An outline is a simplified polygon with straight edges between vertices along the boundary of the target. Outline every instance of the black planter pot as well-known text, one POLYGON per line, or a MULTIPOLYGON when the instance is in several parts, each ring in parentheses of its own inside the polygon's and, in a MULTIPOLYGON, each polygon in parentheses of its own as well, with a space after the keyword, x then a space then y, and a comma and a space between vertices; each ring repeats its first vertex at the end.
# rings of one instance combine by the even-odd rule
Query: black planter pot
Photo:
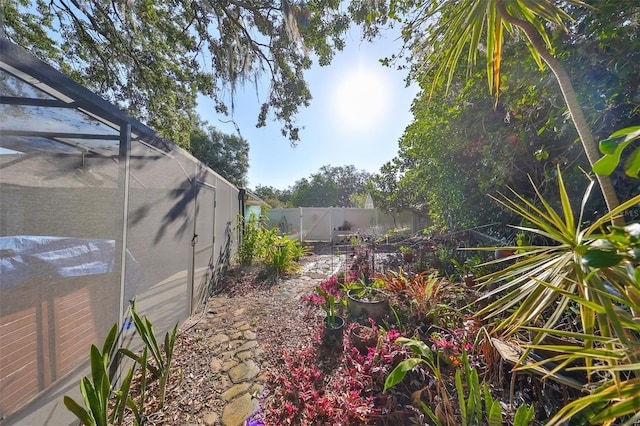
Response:
POLYGON ((334 316, 334 321, 336 322, 332 326, 328 324, 328 319, 326 316, 323 320, 323 343, 328 344, 333 344, 342 343, 343 339, 343 330, 345 321, 342 317, 338 316, 334 316))
POLYGON ((389 314, 389 307, 386 296, 383 292, 377 289, 370 289, 373 293, 373 297, 359 297, 351 290, 347 291, 348 301, 348 309, 350 318, 364 321, 365 324, 369 317, 378 323, 389 314))

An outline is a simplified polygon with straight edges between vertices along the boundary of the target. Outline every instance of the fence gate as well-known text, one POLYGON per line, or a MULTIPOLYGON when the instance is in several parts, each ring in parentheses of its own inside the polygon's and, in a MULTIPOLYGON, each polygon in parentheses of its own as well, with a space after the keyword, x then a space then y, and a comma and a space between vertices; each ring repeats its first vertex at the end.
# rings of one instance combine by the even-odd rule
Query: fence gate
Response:
POLYGON ((209 184, 197 180, 196 187, 194 230, 192 241, 193 251, 193 255, 192 269, 190 274, 191 280, 188 299, 190 304, 188 312, 192 313, 194 308, 211 278, 213 270, 214 250, 215 211, 216 197, 215 187, 209 184))
POLYGON ((302 241, 331 241, 333 225, 332 222, 332 209, 324 208, 300 208, 301 221, 301 237, 302 241))

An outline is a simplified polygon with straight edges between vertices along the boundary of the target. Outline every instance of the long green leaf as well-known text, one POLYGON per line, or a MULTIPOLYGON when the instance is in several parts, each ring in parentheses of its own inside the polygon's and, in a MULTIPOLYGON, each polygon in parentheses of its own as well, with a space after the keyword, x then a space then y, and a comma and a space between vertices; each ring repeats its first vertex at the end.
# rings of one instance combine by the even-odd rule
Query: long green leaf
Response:
POLYGON ((133 352, 127 348, 120 348, 119 351, 120 352, 134 361, 141 365, 145 369, 150 371, 154 377, 160 377, 161 371, 157 367, 152 364, 148 363, 148 348, 146 345, 143 349, 143 356, 139 355, 133 352))
POLYGON ((527 407, 526 405, 521 405, 515 413, 513 422, 513 426, 528 426, 533 419, 535 412, 533 405, 527 407))
POLYGON ((85 400, 85 404, 88 408, 91 416, 97 426, 107 426, 106 417, 106 411, 104 410, 99 398, 98 393, 86 376, 81 379, 80 388, 85 400))
POLYGON ((428 406, 422 401, 420 401, 420 405, 421 409, 425 412, 434 423, 437 426, 443 426, 442 422, 438 418, 428 406))
POLYGON ((482 418, 481 387, 480 385, 478 373, 475 368, 470 370, 470 374, 468 375, 469 395, 469 403, 468 412, 471 414, 473 423, 476 424, 482 424, 482 418))
POLYGON ((563 181, 562 174, 558 173, 558 185, 559 189, 562 208, 564 215, 564 223, 567 230, 575 231, 575 224, 574 215, 569 198, 569 196, 563 181))
POLYGON ((488 422, 489 426, 502 426, 503 422, 503 418, 499 401, 492 401, 490 409, 488 413, 488 422))
MULTIPOLYGON (((144 412, 144 405, 146 398, 147 376, 147 370, 149 366, 148 361, 148 348, 144 346, 143 350, 140 363, 141 367, 141 371, 139 405, 139 411, 141 416, 144 412)), ((139 419, 140 421, 143 419, 139 419)))
POLYGON ((64 403, 68 410, 72 412, 84 425, 89 426, 93 426, 96 424, 93 418, 87 410, 70 397, 65 395, 63 399, 64 403))
POLYGON ((127 405, 132 412, 134 416, 134 426, 138 426, 142 424, 142 415, 135 401, 130 397, 127 400, 127 405))
POLYGON ((112 355, 113 355, 114 349, 116 345, 116 340, 118 327, 115 323, 107 335, 103 344, 102 353, 104 358, 104 362, 107 367, 112 355))
POLYGON ((394 386, 403 380, 407 372, 411 370, 417 365, 424 361, 419 358, 410 358, 399 363, 390 374, 386 378, 384 387, 383 392, 385 392, 390 388, 394 386))
POLYGON ((93 385, 92 387, 95 398, 92 405, 92 409, 98 425, 107 425, 108 403, 111 391, 109 378, 106 370, 105 359, 98 348, 92 344, 90 352, 90 359, 93 385))
POLYGON ((120 388, 116 394, 116 406, 113 411, 115 414, 114 423, 119 426, 121 426, 124 419, 124 412, 126 405, 128 399, 134 372, 136 367, 134 363, 134 366, 129 369, 124 379, 120 388))
POLYGON ((455 385, 457 393, 458 398, 458 402, 461 414, 462 426, 466 426, 470 424, 470 420, 468 416, 468 407, 466 403, 464 395, 464 392, 461 375, 462 376, 460 369, 455 370, 455 385))
MULTIPOLYGON (((559 410, 553 418, 549 420, 548 426, 560 425, 567 421, 579 412, 595 404, 600 404, 615 400, 622 401, 637 398, 640 393, 640 378, 635 378, 621 383, 618 385, 614 385, 598 390, 587 396, 578 399, 566 405, 559 410)), ((622 413, 623 409, 618 412, 607 414, 607 420, 620 416, 634 413, 632 412, 626 412, 622 413)), ((622 408, 626 410, 627 407, 623 405, 622 408)), ((635 409, 637 412, 637 405, 635 409)))
POLYGON ((413 353, 427 359, 432 365, 434 362, 434 357, 433 353, 429 347, 422 341, 418 339, 412 339, 401 337, 396 339, 395 343, 400 344, 409 348, 413 351, 413 353))

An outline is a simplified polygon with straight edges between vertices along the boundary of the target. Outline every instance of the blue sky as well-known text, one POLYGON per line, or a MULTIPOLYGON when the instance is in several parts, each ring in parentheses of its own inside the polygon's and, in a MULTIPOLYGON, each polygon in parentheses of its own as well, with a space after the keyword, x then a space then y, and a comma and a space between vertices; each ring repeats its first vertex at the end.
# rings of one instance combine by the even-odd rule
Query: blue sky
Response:
MULTIPOLYGON (((353 29, 347 39, 347 47, 341 52, 337 52, 330 66, 324 67, 315 66, 307 72, 306 77, 313 98, 309 107, 301 111, 297 118, 297 125, 301 127, 300 136, 301 140, 295 148, 280 134, 281 123, 270 121, 265 128, 255 128, 260 105, 264 98, 256 98, 255 86, 239 87, 236 94, 234 119, 240 128, 241 134, 250 144, 248 180, 250 189, 260 185, 284 189, 315 172, 324 165, 338 166, 353 165, 358 169, 376 173, 384 163, 396 156, 399 139, 412 118, 410 111, 411 103, 418 91, 416 84, 405 88, 404 72, 382 66, 377 59, 399 52, 402 43, 390 35, 372 44, 361 42, 359 32, 353 29)), ((215 114, 212 101, 200 97, 198 111, 202 118, 224 133, 236 133, 232 123, 222 123, 230 118, 215 114)))

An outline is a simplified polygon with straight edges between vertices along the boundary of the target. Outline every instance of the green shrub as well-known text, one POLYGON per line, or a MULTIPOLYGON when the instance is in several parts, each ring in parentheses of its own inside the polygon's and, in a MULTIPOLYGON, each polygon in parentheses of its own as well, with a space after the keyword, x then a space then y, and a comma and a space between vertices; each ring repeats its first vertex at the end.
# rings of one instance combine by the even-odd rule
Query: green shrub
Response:
POLYGON ((266 266, 269 273, 275 280, 279 279, 282 274, 295 272, 300 267, 297 263, 301 256, 307 253, 309 249, 302 246, 298 240, 292 240, 286 235, 280 237, 278 228, 267 229, 266 224, 266 218, 264 215, 258 219, 253 213, 249 220, 239 219, 244 226, 244 232, 243 237, 238 249, 238 263, 242 265, 249 265, 255 262, 261 262, 266 266))

